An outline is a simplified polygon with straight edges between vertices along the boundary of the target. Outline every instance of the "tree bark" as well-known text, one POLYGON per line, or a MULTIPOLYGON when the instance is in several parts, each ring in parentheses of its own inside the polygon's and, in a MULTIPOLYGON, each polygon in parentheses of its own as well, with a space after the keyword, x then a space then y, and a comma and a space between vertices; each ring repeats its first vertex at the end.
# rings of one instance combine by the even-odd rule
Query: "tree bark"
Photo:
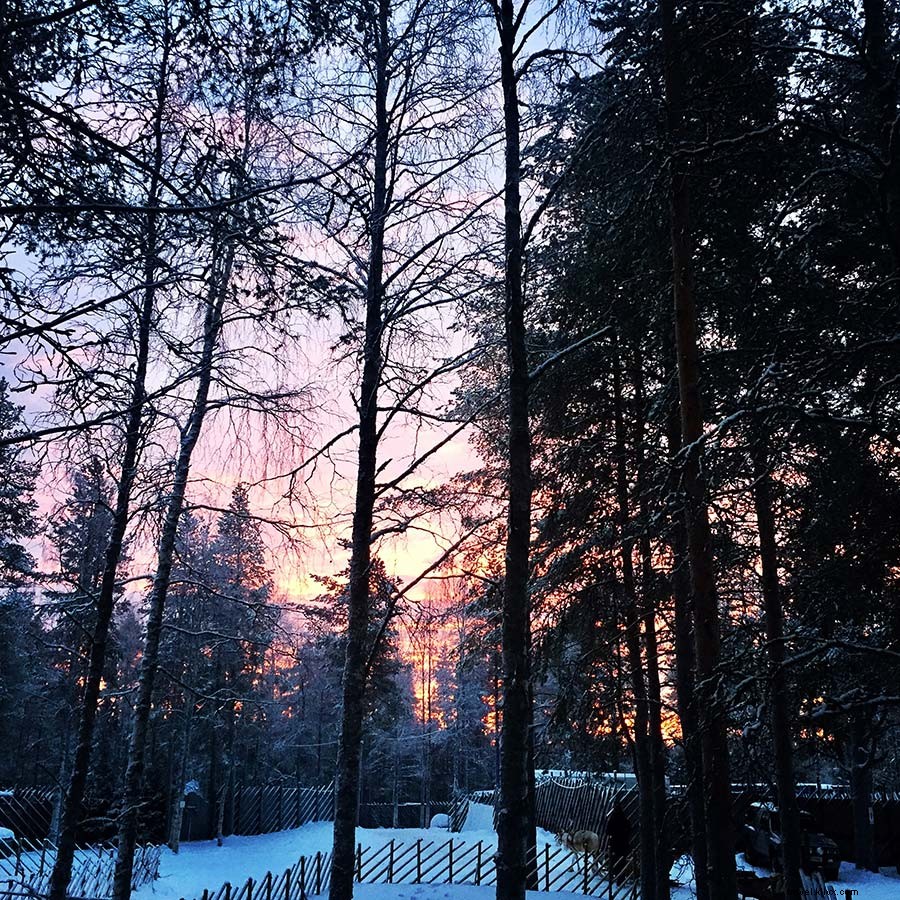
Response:
POLYGON ((666 815, 668 795, 666 780, 666 751, 662 723, 662 700, 658 640, 656 626, 659 584, 652 563, 652 551, 646 504, 648 477, 644 446, 646 419, 642 355, 636 347, 632 362, 632 381, 635 393, 634 410, 634 451, 637 473, 636 488, 642 525, 639 542, 641 565, 641 596, 647 678, 648 724, 652 785, 655 849, 657 868, 657 900, 668 900, 670 893, 670 871, 673 860, 671 855, 672 843, 666 827, 666 815))
POLYGON ((634 542, 630 534, 631 525, 623 406, 621 364, 617 342, 614 346, 613 372, 614 428, 616 466, 616 484, 624 627, 629 676, 634 698, 633 746, 638 787, 640 828, 639 833, 641 898, 645 900, 657 900, 656 826, 654 816, 654 796, 650 749, 648 699, 641 649, 641 616, 638 608, 633 556, 634 542))
POLYGON ((125 430, 121 472, 116 493, 116 504, 110 527, 99 594, 96 601, 96 617, 91 639, 88 669, 82 698, 75 753, 64 803, 58 847, 49 885, 48 900, 65 900, 75 855, 77 830, 81 815, 91 760, 93 738, 107 649, 109 630, 114 608, 118 569, 129 517, 131 494, 135 478, 141 442, 141 428, 146 397, 145 383, 156 292, 155 283, 159 262, 158 214, 153 209, 158 205, 163 159, 163 114, 167 101, 167 83, 169 42, 165 39, 160 63, 154 110, 152 164, 148 188, 143 275, 144 288, 138 321, 136 360, 125 430))
POLYGON ((874 739, 872 733, 872 720, 871 713, 864 711, 854 711, 851 715, 851 736, 849 757, 853 823, 854 851, 854 861, 856 868, 877 872, 878 868, 875 844, 872 799, 872 769, 874 753, 874 739))
POLYGON ((504 213, 505 249, 505 335, 508 374, 508 508, 502 612, 502 726, 500 750, 500 801, 497 819, 498 844, 496 897, 500 900, 524 900, 528 876, 527 855, 531 826, 529 778, 529 735, 532 722, 530 676, 530 605, 529 588, 531 508, 531 439, 529 417, 529 381, 522 274, 523 248, 520 189, 521 175, 520 118, 515 59, 518 30, 513 0, 501 0, 494 10, 499 37, 500 73, 503 96, 505 156, 504 213))
MULTIPOLYGON (((708 900, 707 829, 703 802, 701 753, 699 739, 699 717, 696 705, 695 676, 695 658, 688 549, 685 521, 682 510, 677 509, 671 519, 671 545, 673 560, 671 577, 674 602, 674 636, 676 693, 686 771, 686 794, 691 832, 691 842, 697 900, 708 900)), ((679 404, 677 396, 669 406, 666 418, 666 432, 670 457, 673 467, 681 447, 681 429, 679 404)), ((668 340, 665 347, 672 351, 670 364, 675 365, 674 349, 668 340)), ((679 492, 673 491, 679 499, 679 492)))
POLYGON ((168 846, 176 855, 179 851, 185 800, 184 789, 191 743, 191 737, 194 702, 186 694, 183 714, 184 718, 181 739, 181 744, 173 791, 174 806, 169 829, 168 846))
POLYGON ((761 563, 763 603, 769 682, 769 699, 774 755, 776 788, 780 815, 782 843, 781 848, 786 900, 800 900, 802 891, 800 872, 802 862, 799 808, 796 795, 791 732, 790 694, 784 667, 785 655, 781 593, 778 571, 776 528, 768 455, 762 442, 753 447, 754 479, 753 493, 757 523, 761 563))
POLYGON ((388 28, 389 12, 388 0, 379 0, 374 32, 375 107, 373 200, 370 226, 371 240, 366 289, 366 312, 363 368, 359 401, 359 440, 355 505, 352 528, 346 653, 343 674, 342 694, 343 704, 337 768, 332 872, 329 900, 352 900, 355 850, 366 679, 366 652, 369 612, 369 582, 378 439, 377 424, 377 403, 382 364, 382 330, 384 235, 388 204, 387 178, 389 130, 387 104, 389 80, 388 66, 390 53, 388 28))
MULTIPOLYGON (((703 408, 701 398, 697 316, 693 282, 693 245, 688 168, 683 158, 673 153, 670 160, 670 215, 673 273, 674 314, 682 441, 686 453, 682 472, 686 510, 686 527, 691 580, 691 602, 693 618, 704 803, 707 831, 710 900, 735 900, 737 892, 726 711, 716 689, 720 651, 719 617, 705 475, 702 465, 703 408)), ((670 149, 674 151, 681 136, 684 74, 682 49, 677 30, 675 0, 659 0, 664 60, 664 82, 670 149)))
POLYGON ((166 602, 170 584, 173 560, 193 452, 201 433, 208 406, 214 359, 222 324, 222 312, 234 257, 233 247, 229 245, 223 251, 224 259, 213 263, 213 273, 204 321, 203 345, 198 370, 197 390, 181 440, 173 480, 157 551, 157 566, 150 597, 144 646, 140 664, 137 699, 135 704, 118 834, 118 843, 113 886, 113 900, 129 900, 138 827, 138 813, 142 795, 144 764, 154 685, 159 663, 159 648, 166 602))

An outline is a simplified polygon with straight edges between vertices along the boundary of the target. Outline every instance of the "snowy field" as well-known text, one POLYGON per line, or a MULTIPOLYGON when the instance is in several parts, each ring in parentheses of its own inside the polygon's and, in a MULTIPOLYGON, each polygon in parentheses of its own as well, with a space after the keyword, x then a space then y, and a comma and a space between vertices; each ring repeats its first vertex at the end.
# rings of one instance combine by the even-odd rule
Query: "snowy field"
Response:
MULTIPOLYGON (((293 866, 300 857, 331 851, 333 837, 332 822, 319 822, 306 825, 298 829, 259 836, 230 836, 225 839, 222 848, 213 841, 183 843, 177 855, 165 848, 161 861, 159 879, 133 893, 135 900, 188 900, 201 896, 204 889, 216 890, 226 882, 241 886, 250 877, 259 881, 268 871, 278 874, 293 866)), ((406 843, 418 840, 444 842, 452 836, 446 829, 379 828, 375 829, 358 828, 356 842, 364 847, 378 848, 387 845, 391 840, 406 843)), ((471 804, 465 827, 457 837, 473 843, 480 840, 488 847, 496 848, 497 838, 492 826, 492 810, 489 805, 471 804)), ((541 850, 547 844, 556 847, 556 838, 547 831, 538 830, 538 845, 541 850)), ((425 887, 411 886, 417 890, 425 887)), ((416 897, 426 896, 417 892, 416 897)))
MULTIPOLYGON (((161 862, 159 880, 134 892, 134 900, 191 900, 200 896, 204 889, 217 890, 225 881, 240 886, 250 877, 257 881, 270 871, 277 874, 294 865, 300 857, 332 850, 332 822, 310 823, 300 829, 258 836, 233 836, 226 838, 221 848, 213 841, 183 843, 178 855, 165 850, 161 862)), ((493 900, 494 888, 469 885, 364 885, 355 886, 355 896, 363 900, 493 900)), ((851 895, 857 900, 900 900, 900 876, 892 869, 885 869, 879 874, 859 871, 845 862, 841 868, 841 880, 833 883, 838 900, 851 895), (857 895, 842 894, 841 890, 857 890, 857 895)), ((379 848, 393 840, 406 843, 417 840, 444 842, 451 836, 445 829, 357 829, 357 842, 366 847, 379 848)), ((472 803, 466 825, 459 837, 470 842, 482 841, 486 847, 496 847, 496 835, 492 827, 492 809, 487 805, 472 803)), ((672 900, 689 900, 694 896, 690 858, 684 857, 672 868, 672 878, 679 886, 672 889, 672 900)), ((584 895, 566 892, 547 894, 529 891, 529 896, 570 900, 584 895)), ((556 846, 555 836, 539 829, 537 842, 542 850, 545 845, 556 846)), ((766 877, 770 872, 750 866, 739 854, 738 865, 766 877)))

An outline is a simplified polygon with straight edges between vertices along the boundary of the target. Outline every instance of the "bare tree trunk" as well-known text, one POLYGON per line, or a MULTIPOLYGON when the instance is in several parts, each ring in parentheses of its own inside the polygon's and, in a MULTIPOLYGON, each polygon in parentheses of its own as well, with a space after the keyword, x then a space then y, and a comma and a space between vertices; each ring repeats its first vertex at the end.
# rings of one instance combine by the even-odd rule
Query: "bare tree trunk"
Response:
POLYGON ((394 748, 394 754, 392 770, 392 828, 399 828, 399 800, 400 778, 400 757, 398 744, 395 741, 394 748))
POLYGON ((64 728, 62 738, 62 754, 57 775, 57 786, 55 790, 48 836, 51 843, 58 843, 61 824, 61 820, 64 803, 65 791, 69 778, 71 758, 71 737, 67 718, 64 728))
POLYGON ((190 752, 194 702, 186 695, 180 751, 173 790, 174 805, 169 830, 168 846, 176 855, 179 851, 185 801, 185 796, 184 792, 187 774, 187 768, 190 752))
POLYGON ((667 794, 666 775, 666 752, 662 723, 662 700, 658 640, 656 626, 657 599, 659 591, 659 581, 653 569, 651 539, 647 524, 646 494, 648 481, 644 446, 646 419, 642 353, 636 347, 632 363, 632 381, 635 393, 634 411, 635 455, 637 472, 636 489, 642 526, 639 547, 641 562, 641 593, 647 678, 648 726, 650 745, 650 766, 652 781, 654 832, 657 869, 656 882, 657 900, 668 900, 671 865, 673 861, 671 853, 672 843, 666 827, 667 794))
POLYGON ((774 752, 776 789, 780 814, 782 842, 781 848, 786 900, 800 900, 802 889, 800 870, 802 863, 800 818, 796 794, 790 721, 790 697, 784 665, 785 655, 781 590, 778 573, 776 526, 767 453, 761 442, 753 447, 754 475, 754 499, 760 550, 763 601, 769 680, 769 699, 774 752))
POLYGON ((498 840, 496 897, 500 900, 524 900, 527 881, 527 855, 531 817, 529 801, 529 733, 532 722, 530 680, 530 622, 529 567, 531 513, 531 441, 529 417, 529 383, 522 275, 523 256, 520 190, 521 175, 519 99, 515 56, 518 30, 513 0, 501 0, 495 11, 500 47, 500 71, 503 96, 505 152, 505 317, 506 349, 509 378, 508 417, 508 509, 502 613, 503 718, 500 751, 500 800, 497 821, 498 840))
POLYGON ((224 822, 228 791, 233 781, 233 764, 227 768, 227 773, 216 798, 216 820, 215 829, 217 846, 221 847, 224 842, 224 822))
POLYGON ((616 464, 616 485, 622 589, 624 627, 629 676, 634 698, 633 746, 638 787, 640 828, 639 835, 641 900, 657 900, 656 830, 654 816, 654 799, 651 766, 648 714, 648 699, 641 650, 641 617, 638 609, 633 557, 634 541, 630 534, 631 522, 628 488, 621 366, 617 341, 614 346, 613 372, 614 428, 616 464))
POLYGON ((371 241, 367 277, 364 357, 359 402, 359 439, 356 494, 352 530, 346 653, 342 689, 343 705, 337 769, 332 873, 329 900, 350 900, 353 892, 355 838, 358 810, 360 760, 363 731, 367 631, 369 615, 369 577, 378 439, 377 428, 377 403, 382 363, 382 321, 384 233, 388 205, 387 178, 389 128, 387 108, 389 45, 388 23, 389 9, 387 0, 378 0, 376 25, 374 32, 375 110, 373 203, 370 223, 371 241))
POLYGON ((866 869, 874 872, 878 871, 874 829, 874 819, 872 801, 872 770, 875 742, 872 733, 872 717, 870 711, 858 711, 851 712, 851 734, 849 758, 853 819, 854 853, 854 862, 857 869, 866 869))
MULTIPOLYGON (((699 718, 696 706, 695 681, 695 658, 691 604, 691 591, 685 520, 680 510, 672 517, 672 590, 674 598, 674 635, 676 692, 686 771, 686 799, 689 815, 697 900, 708 900, 706 819, 704 810, 702 784, 702 766, 699 739, 699 718)), ((681 428, 677 397, 667 412, 666 429, 670 457, 674 461, 681 447, 681 428)))
MULTIPOLYGON (((683 472, 694 635, 704 801, 707 830, 710 900, 736 900, 736 873, 730 773, 724 700, 716 691, 720 653, 719 617, 707 497, 707 485, 702 463, 701 441, 703 429, 697 318, 693 282, 693 242, 691 226, 689 177, 685 161, 673 153, 671 157, 670 206, 675 330, 682 438, 686 454, 683 472)), ((659 0, 664 57, 664 81, 670 145, 674 152, 682 130, 683 56, 677 30, 675 0, 659 0)))
POLYGON ((193 451, 198 441, 206 414, 215 352, 222 326, 222 310, 230 278, 234 252, 230 244, 224 251, 224 259, 213 263, 210 289, 204 321, 203 345, 198 371, 198 384, 191 411, 183 433, 175 466, 173 483, 158 544, 156 573, 150 597, 145 639, 140 665, 137 699, 135 705, 123 794, 123 807, 119 822, 117 854, 113 885, 113 900, 129 900, 138 827, 138 814, 142 793, 144 764, 154 685, 159 663, 159 649, 164 613, 171 577, 173 560, 193 451))
POLYGON ((129 515, 131 494, 135 478, 141 441, 141 428, 146 397, 145 384, 156 292, 155 281, 159 263, 158 215, 153 208, 158 205, 163 158, 163 136, 162 117, 167 101, 167 77, 170 42, 165 39, 160 63, 153 123, 153 158, 148 190, 143 277, 144 289, 138 322, 135 367, 125 429, 121 472, 116 494, 116 504, 111 523, 100 589, 96 602, 96 617, 91 638, 89 663, 81 705, 76 747, 64 804, 58 848, 49 885, 48 900, 65 900, 75 854, 77 828, 80 820, 91 760, 94 730, 106 657, 107 643, 116 594, 117 576, 129 515))
POLYGON ((699 716, 696 705, 695 678, 695 659, 692 616, 690 606, 690 579, 688 567, 687 538, 682 520, 673 524, 676 533, 673 542, 673 590, 675 602, 675 646, 677 697, 685 760, 687 801, 690 823, 697 900, 708 900, 708 839, 703 799, 702 772, 699 726, 699 716))

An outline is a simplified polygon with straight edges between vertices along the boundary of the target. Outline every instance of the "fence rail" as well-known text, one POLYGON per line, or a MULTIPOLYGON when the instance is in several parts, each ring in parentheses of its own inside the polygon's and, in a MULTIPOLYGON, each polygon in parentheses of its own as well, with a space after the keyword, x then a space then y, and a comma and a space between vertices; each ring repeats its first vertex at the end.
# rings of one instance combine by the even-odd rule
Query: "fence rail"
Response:
POLYGON ((227 882, 215 891, 204 890, 199 900, 307 900, 311 897, 326 893, 330 887, 331 869, 331 853, 318 852, 314 855, 301 857, 294 866, 277 875, 271 872, 267 873, 263 878, 256 881, 249 877, 242 885, 233 885, 227 882))
MULTIPOLYGON (((495 846, 490 843, 451 839, 444 841, 419 840, 412 842, 391 841, 376 847, 356 847, 355 881, 366 884, 437 884, 490 886, 496 883, 495 846)), ((611 877, 601 858, 593 854, 576 854, 562 847, 545 846, 529 855, 528 866, 537 889, 549 892, 566 891, 609 900, 637 900, 639 893, 637 881, 633 874, 611 877)), ((331 875, 331 853, 319 853, 302 858, 292 867, 277 875, 271 872, 258 881, 250 879, 238 886, 227 883, 214 891, 204 890, 199 900, 304 900, 327 892, 331 875)))
MULTIPOLYGON (((48 894, 50 877, 56 857, 56 846, 47 840, 34 842, 16 838, 0 842, 0 884, 5 884, 7 894, 17 889, 35 896, 48 894)), ((68 892, 69 897, 102 898, 111 897, 116 853, 115 847, 110 844, 76 848, 68 892)), ((141 845, 136 848, 132 884, 135 889, 154 880, 158 874, 162 847, 155 845, 141 845)), ((6 894, 0 893, 0 900, 4 900, 6 894)))
POLYGON ((0 789, 0 827, 9 828, 18 836, 30 839, 42 839, 48 837, 53 811, 55 793, 52 789, 38 788, 0 789))
POLYGON ((333 818, 334 804, 333 784, 320 787, 295 787, 280 785, 257 787, 237 786, 231 799, 230 834, 247 835, 263 834, 295 828, 312 821, 319 821, 333 818))

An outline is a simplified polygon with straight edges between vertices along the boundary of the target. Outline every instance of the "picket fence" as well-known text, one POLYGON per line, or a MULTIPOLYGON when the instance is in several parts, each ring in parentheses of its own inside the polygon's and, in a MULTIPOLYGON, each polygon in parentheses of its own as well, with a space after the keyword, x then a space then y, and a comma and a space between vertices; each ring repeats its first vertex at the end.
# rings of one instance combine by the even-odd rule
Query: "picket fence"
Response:
MULTIPOLYGON (((47 840, 35 841, 17 839, 4 842, 0 855, 0 884, 6 888, 0 887, 0 900, 5 900, 6 894, 24 891, 33 895, 44 895, 48 893, 50 877, 56 857, 56 846, 47 840)), ((70 897, 104 898, 112 895, 116 851, 114 845, 81 846, 76 850, 68 893, 70 897)), ((157 879, 162 847, 155 845, 141 845, 136 848, 132 885, 134 889, 157 879)))
MULTIPOLYGON (((356 847, 355 881, 367 884, 419 884, 492 885, 496 883, 495 846, 481 841, 464 841, 451 838, 445 841, 418 840, 414 842, 393 841, 377 847, 356 847)), ((639 895, 637 881, 620 875, 618 884, 592 854, 577 855, 561 847, 543 846, 529 856, 528 867, 537 889, 549 892, 566 891, 609 900, 637 900, 639 895)), ((258 881, 250 879, 238 886, 227 883, 215 891, 205 890, 198 900, 305 900, 327 892, 331 874, 331 853, 320 853, 300 859, 293 867, 278 875, 270 873, 258 881)))

